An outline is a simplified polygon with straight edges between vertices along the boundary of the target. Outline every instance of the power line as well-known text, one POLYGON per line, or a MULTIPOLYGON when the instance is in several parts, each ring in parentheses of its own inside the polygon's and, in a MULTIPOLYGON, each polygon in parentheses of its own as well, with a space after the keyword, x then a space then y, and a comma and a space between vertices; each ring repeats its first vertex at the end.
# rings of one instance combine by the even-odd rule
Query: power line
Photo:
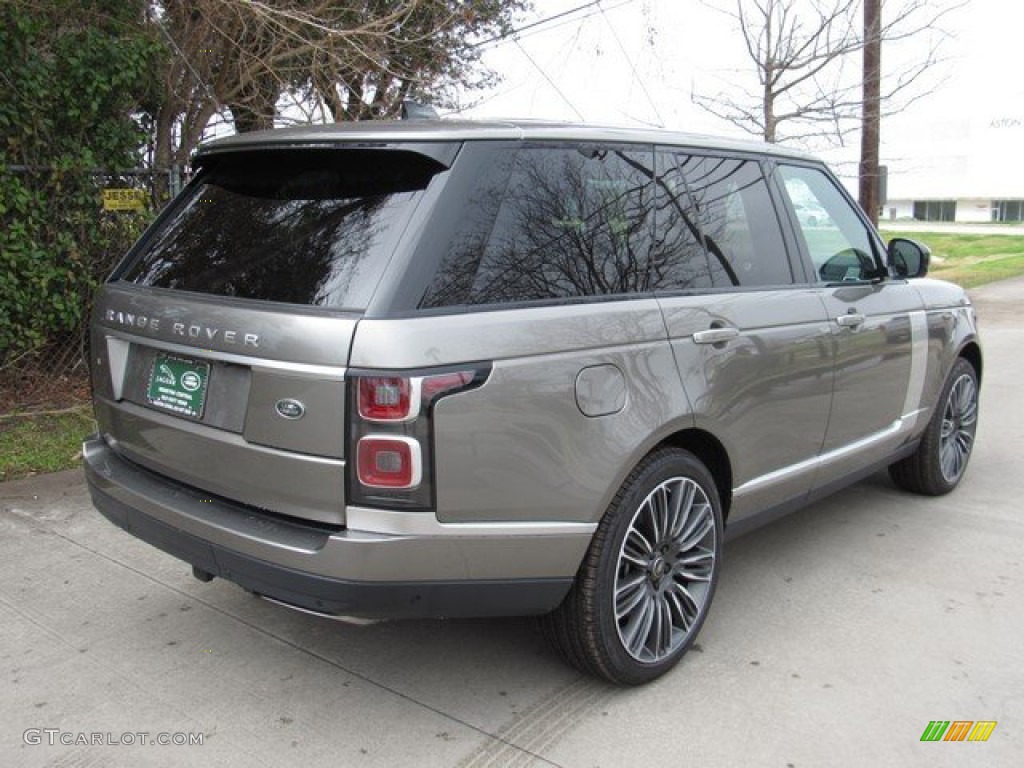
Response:
MULTIPOLYGON (((542 19, 474 44, 472 47, 478 47, 489 44, 499 44, 549 31, 573 22, 581 22, 603 11, 603 9, 598 7, 603 0, 595 0, 567 11, 542 19), (578 18, 566 18, 587 9, 593 9, 578 18)), ((611 11, 634 2, 636 0, 622 0, 606 9, 611 11)))
POLYGON ((512 40, 527 59, 576 115, 581 122, 585 122, 585 118, 555 83, 517 40, 512 40))
MULTIPOLYGON (((533 35, 545 33, 574 22, 582 22, 602 12, 603 7, 590 10, 586 13, 576 19, 571 19, 557 20, 557 22, 547 27, 530 30, 524 34, 519 35, 519 39, 527 38, 533 35)), ((610 12, 618 9, 624 6, 632 4, 636 0, 621 0, 621 1, 604 9, 610 12)), ((602 2, 607 2, 607 0, 602 0, 602 2)))
MULTIPOLYGON (((580 112, 560 89, 546 72, 529 54, 520 43, 520 38, 547 31, 571 23, 577 23, 576 40, 578 38, 585 20, 599 13, 603 13, 607 10, 600 5, 607 0, 594 0, 569 10, 531 23, 503 34, 475 44, 474 48, 491 43, 515 43, 531 64, 551 86, 560 97, 572 110, 581 121, 585 120, 580 112), (577 18, 567 18, 584 10, 590 11, 577 18)), ((635 0, 622 0, 606 9, 611 11, 635 2, 635 0)), ((461 108, 452 111, 456 114, 465 111, 461 108)), ((493 95, 484 101, 496 97, 493 95)))
POLYGON ((205 80, 197 71, 189 59, 184 53, 167 30, 162 18, 155 12, 152 17, 174 50, 183 61, 198 83, 204 90, 213 103, 217 104, 218 100, 210 87, 205 80))
POLYGON ((591 7, 599 5, 602 0, 592 0, 592 1, 557 14, 524 25, 476 43, 472 47, 478 47, 517 36, 522 32, 547 24, 591 7))
POLYGON ((635 79, 647 99, 660 123, 659 127, 664 127, 665 122, 649 92, 642 78, 640 77, 632 58, 622 43, 614 27, 611 23, 603 7, 599 5, 600 11, 620 50, 625 57, 635 79))

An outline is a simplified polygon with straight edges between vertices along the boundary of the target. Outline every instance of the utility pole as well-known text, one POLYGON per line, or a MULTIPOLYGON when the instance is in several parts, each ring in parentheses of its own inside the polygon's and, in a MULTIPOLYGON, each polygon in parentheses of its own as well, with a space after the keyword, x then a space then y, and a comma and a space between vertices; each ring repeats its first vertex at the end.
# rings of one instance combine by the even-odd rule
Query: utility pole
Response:
POLYGON ((880 91, 880 67, 881 49, 880 32, 881 0, 864 0, 864 26, 861 154, 859 166, 859 203, 874 224, 878 224, 879 202, 880 91))

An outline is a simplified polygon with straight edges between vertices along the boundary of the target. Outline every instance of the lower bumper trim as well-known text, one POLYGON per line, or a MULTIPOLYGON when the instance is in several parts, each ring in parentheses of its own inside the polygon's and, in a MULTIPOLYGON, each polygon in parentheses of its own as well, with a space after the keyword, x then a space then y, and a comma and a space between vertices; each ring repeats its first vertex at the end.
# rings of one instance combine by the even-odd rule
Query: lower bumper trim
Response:
POLYGON ((563 600, 572 583, 572 578, 409 582, 367 582, 336 579, 293 569, 246 555, 207 541, 165 523, 127 505, 90 483, 89 487, 94 505, 109 520, 134 536, 190 564, 196 569, 233 582, 249 591, 295 607, 322 614, 376 619, 393 618, 441 618, 534 615, 551 611, 563 600))

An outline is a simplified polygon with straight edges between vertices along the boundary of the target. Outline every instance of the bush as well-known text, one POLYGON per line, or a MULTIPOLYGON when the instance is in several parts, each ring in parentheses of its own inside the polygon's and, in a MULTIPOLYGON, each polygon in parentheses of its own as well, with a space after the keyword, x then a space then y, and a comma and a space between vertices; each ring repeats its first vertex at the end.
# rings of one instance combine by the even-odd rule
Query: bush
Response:
POLYGON ((145 135, 137 109, 142 96, 152 90, 160 48, 142 25, 144 2, 69 0, 16 0, 0 6, 0 70, 5 76, 4 98, 0 102, 0 367, 79 327, 94 288, 147 222, 147 214, 102 213, 100 192, 114 170, 136 167, 145 135))

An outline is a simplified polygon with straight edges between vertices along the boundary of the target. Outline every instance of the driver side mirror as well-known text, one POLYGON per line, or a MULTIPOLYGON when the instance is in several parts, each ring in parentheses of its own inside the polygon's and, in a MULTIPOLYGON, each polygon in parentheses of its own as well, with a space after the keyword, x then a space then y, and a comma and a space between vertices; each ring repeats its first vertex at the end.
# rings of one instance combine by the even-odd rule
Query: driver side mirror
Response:
POLYGON ((914 240, 903 238, 893 238, 888 244, 887 250, 889 263, 899 277, 912 278, 924 277, 927 273, 929 268, 931 251, 926 245, 914 240))

